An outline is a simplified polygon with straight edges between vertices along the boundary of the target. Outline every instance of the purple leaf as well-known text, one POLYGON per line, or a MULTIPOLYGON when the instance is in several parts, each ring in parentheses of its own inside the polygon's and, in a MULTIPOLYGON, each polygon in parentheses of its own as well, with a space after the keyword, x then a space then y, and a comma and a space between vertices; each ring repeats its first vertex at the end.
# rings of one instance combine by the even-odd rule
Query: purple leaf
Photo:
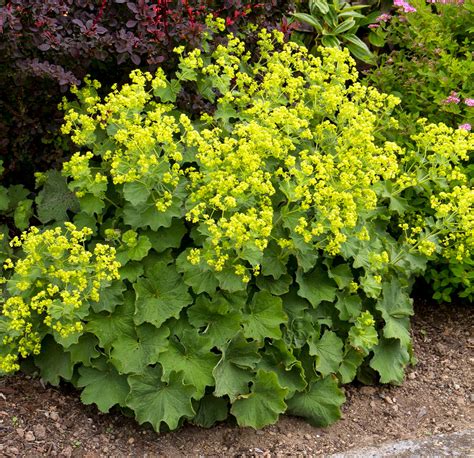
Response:
POLYGON ((140 64, 141 60, 141 58, 136 54, 132 53, 130 56, 131 59, 134 64, 138 66, 140 64))

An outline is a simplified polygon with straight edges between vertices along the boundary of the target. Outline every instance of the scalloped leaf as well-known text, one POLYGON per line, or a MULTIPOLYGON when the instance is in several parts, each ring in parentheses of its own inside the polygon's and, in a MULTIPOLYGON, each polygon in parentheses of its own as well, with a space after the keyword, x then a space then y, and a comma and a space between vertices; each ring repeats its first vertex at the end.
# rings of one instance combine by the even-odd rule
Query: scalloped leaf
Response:
POLYGON ((245 395, 241 395, 232 405, 231 412, 236 418, 239 426, 245 426, 257 429, 267 425, 276 423, 280 414, 284 413, 286 409, 285 398, 289 390, 281 387, 278 382, 278 379, 275 373, 266 371, 259 369, 252 385, 251 392, 245 395))
POLYGON ((192 303, 192 298, 188 292, 188 286, 185 285, 181 275, 177 273, 175 266, 164 261, 159 261, 154 266, 152 270, 150 268, 146 273, 146 277, 140 277, 133 286, 136 293, 136 310, 134 319, 136 324, 147 322, 159 327, 167 320, 172 317, 178 318, 181 311, 184 307, 192 303))
POLYGON ((134 410, 137 419, 140 424, 147 422, 151 424, 156 431, 160 431, 162 423, 166 424, 170 430, 176 429, 179 425, 182 418, 194 418, 195 412, 192 403, 192 398, 195 392, 194 387, 184 383, 182 374, 174 372, 170 375, 168 383, 162 381, 162 372, 161 367, 157 366, 153 368, 147 368, 143 374, 130 376, 127 378, 131 389, 126 401, 127 406, 134 410))
POLYGON ((291 399, 287 401, 288 407, 288 413, 306 418, 312 426, 321 427, 328 426, 341 418, 340 406, 345 402, 345 397, 342 391, 339 387, 337 379, 333 375, 312 383, 306 391, 301 393, 296 393, 291 399))

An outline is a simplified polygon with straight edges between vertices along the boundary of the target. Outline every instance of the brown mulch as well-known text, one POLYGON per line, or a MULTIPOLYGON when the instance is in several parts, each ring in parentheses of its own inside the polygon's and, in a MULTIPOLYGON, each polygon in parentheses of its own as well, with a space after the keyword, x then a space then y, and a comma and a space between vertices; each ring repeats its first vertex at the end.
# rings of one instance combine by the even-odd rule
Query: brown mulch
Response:
POLYGON ((324 455, 401 439, 416 439, 436 434, 463 430, 472 426, 472 367, 474 362, 472 329, 473 321, 472 307, 459 305, 434 305, 418 300, 413 325, 414 348, 419 363, 408 371, 406 380, 402 387, 352 385, 346 388, 347 402, 343 409, 343 419, 333 426, 323 429, 310 426, 301 419, 285 416, 276 424, 257 431, 225 423, 208 430, 188 425, 173 433, 157 434, 149 428, 137 425, 133 420, 118 413, 102 415, 93 407, 81 405, 78 394, 70 387, 45 387, 39 380, 23 375, 0 379, 0 456, 69 456, 85 457, 108 456, 181 456, 324 455))

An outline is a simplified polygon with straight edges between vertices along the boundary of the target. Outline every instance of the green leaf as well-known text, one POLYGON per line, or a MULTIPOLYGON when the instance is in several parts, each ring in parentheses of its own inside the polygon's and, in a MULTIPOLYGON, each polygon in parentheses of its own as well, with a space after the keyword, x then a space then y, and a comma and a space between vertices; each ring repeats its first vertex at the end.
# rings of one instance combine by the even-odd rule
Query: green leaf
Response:
POLYGON ((409 332, 410 327, 409 316, 413 315, 413 302, 403 288, 398 279, 394 279, 389 283, 384 283, 382 289, 382 298, 377 301, 376 305, 376 309, 380 311, 386 324, 383 330, 385 338, 394 338, 399 339, 402 344, 406 346, 409 345, 411 340, 409 332))
POLYGON ((124 266, 120 267, 119 271, 121 280, 127 280, 132 283, 136 282, 137 278, 144 274, 144 270, 143 263, 133 262, 129 262, 124 266))
POLYGON ((124 406, 125 402, 130 390, 129 386, 127 382, 127 377, 119 374, 112 365, 108 364, 103 358, 94 363, 94 367, 80 367, 79 372, 78 387, 85 387, 81 394, 81 400, 84 404, 89 405, 95 403, 100 411, 104 413, 108 412, 112 406, 117 404, 124 406))
POLYGON ((316 343, 309 340, 308 344, 310 349, 309 354, 316 357, 316 370, 321 373, 323 377, 324 377, 332 373, 337 373, 339 366, 343 359, 343 342, 333 331, 326 331, 322 337, 316 343))
POLYGON ((32 206, 33 202, 30 198, 19 202, 16 207, 14 211, 14 222, 16 227, 21 230, 26 230, 29 226, 29 221, 33 215, 33 211, 32 206))
POLYGON ((223 126, 228 130, 232 130, 232 124, 230 123, 230 119, 235 118, 239 118, 239 113, 235 109, 233 104, 219 100, 218 103, 217 108, 214 114, 215 119, 220 120, 223 126))
POLYGON ((86 213, 77 213, 79 214, 75 214, 73 218, 73 222, 77 229, 80 230, 86 227, 92 229, 94 234, 96 234, 97 228, 97 221, 95 216, 84 214, 86 213))
POLYGON ((165 103, 168 102, 174 103, 176 100, 176 98, 181 89, 181 85, 177 79, 173 79, 169 82, 167 81, 166 87, 162 88, 154 88, 153 94, 161 99, 161 101, 165 103))
POLYGON ((143 235, 140 235, 133 246, 125 246, 117 252, 117 259, 121 265, 125 265, 130 260, 139 261, 146 257, 149 251, 152 247, 151 243, 147 236, 143 235))
POLYGON ((188 288, 184 283, 182 277, 177 273, 174 265, 170 265, 162 261, 157 263, 152 271, 146 271, 147 276, 138 279, 133 286, 136 293, 136 304, 135 323, 139 324, 147 322, 159 327, 167 320, 172 317, 178 318, 181 311, 184 307, 192 303, 192 298, 188 292, 188 288))
POLYGON ((337 292, 337 301, 335 306, 339 312, 339 318, 343 321, 354 321, 359 316, 362 306, 362 302, 360 296, 356 295, 350 295, 344 292, 337 292))
POLYGON ((91 366, 91 360, 98 357, 100 354, 98 350, 97 351, 98 340, 95 336, 89 333, 86 333, 79 337, 78 343, 69 346, 67 350, 70 354, 71 361, 75 364, 80 362, 86 366, 91 366))
POLYGON ((371 45, 378 47, 382 47, 385 45, 386 39, 385 41, 385 36, 376 32, 371 31, 368 36, 368 39, 371 45))
POLYGON ((90 193, 88 193, 78 199, 81 211, 91 216, 95 214, 100 215, 105 207, 105 204, 102 199, 90 193))
POLYGON ((195 414, 192 404, 192 398, 195 390, 192 386, 184 384, 182 374, 173 372, 170 376, 169 382, 165 383, 161 380, 162 372, 159 366, 152 368, 147 368, 144 374, 129 376, 128 381, 131 391, 127 399, 127 406, 134 410, 137 419, 140 424, 147 422, 151 424, 156 431, 160 431, 161 424, 164 423, 172 430, 177 428, 182 418, 192 418, 195 414))
POLYGON ((182 372, 184 382, 195 387, 196 391, 194 398, 197 399, 203 398, 206 386, 214 386, 214 380, 212 372, 219 360, 219 356, 211 352, 213 345, 209 338, 200 337, 195 330, 190 330, 180 334, 179 341, 176 339, 170 339, 166 348, 160 355, 159 361, 163 368, 163 380, 167 381, 171 373, 174 371, 182 372))
POLYGON ((135 181, 133 182, 126 182, 123 186, 123 192, 124 198, 134 206, 143 204, 147 202, 149 195, 150 197, 150 192, 148 188, 144 184, 140 182, 135 181))
POLYGON ((366 273, 364 276, 359 278, 359 283, 367 297, 375 299, 379 297, 382 290, 382 285, 371 273, 366 273))
POLYGON ((228 395, 232 403, 239 395, 248 393, 249 387, 249 383, 252 379, 255 372, 254 370, 261 357, 258 353, 259 344, 254 341, 248 342, 240 333, 229 342, 219 349, 222 353, 221 359, 213 370, 213 374, 215 381, 215 387, 214 396, 219 397, 228 395))
POLYGON ((157 328, 152 325, 144 324, 137 328, 135 337, 127 335, 121 336, 115 341, 112 344, 111 361, 120 373, 141 373, 145 370, 146 366, 157 363, 160 357, 160 354, 166 351, 168 341, 169 331, 168 327, 157 328))
POLYGON ((112 313, 118 305, 123 304, 124 300, 123 292, 126 290, 126 286, 121 281, 114 281, 110 286, 101 288, 99 294, 99 302, 92 302, 92 308, 94 312, 99 313, 104 311, 112 313))
POLYGON ((79 202, 74 193, 70 191, 65 177, 59 172, 55 170, 51 170, 45 173, 46 180, 42 190, 38 194, 36 201, 38 219, 44 224, 52 221, 56 221, 60 222, 68 220, 68 210, 76 214, 79 210, 79 202))
POLYGON ((328 277, 327 273, 320 268, 315 268, 312 273, 304 275, 299 268, 296 274, 296 279, 299 286, 298 295, 308 300, 315 309, 322 301, 333 302, 336 296, 336 287, 333 281, 328 277))
POLYGON ((170 248, 179 248, 183 237, 186 234, 187 230, 182 219, 173 219, 170 227, 166 228, 162 227, 155 231, 148 231, 144 232, 150 241, 154 250, 159 253, 163 252, 170 248))
POLYGON ((199 402, 196 412, 196 416, 193 418, 192 423, 203 428, 211 428, 216 422, 223 421, 228 417, 228 401, 223 398, 217 398, 212 395, 205 395, 199 402))
POLYGON ((409 362, 410 358, 407 350, 398 339, 389 339, 381 338, 378 345, 373 349, 374 355, 370 362, 370 367, 376 370, 380 375, 380 383, 386 383, 400 384, 403 382, 404 374, 404 369, 409 362))
POLYGON ((111 348, 112 342, 124 336, 135 337, 135 325, 133 321, 133 317, 135 309, 135 298, 133 294, 126 294, 124 298, 124 304, 117 306, 113 313, 101 314, 91 314, 85 327, 85 331, 96 335, 99 340, 100 346, 107 351, 111 348))
POLYGON ((335 35, 337 35, 347 31, 352 28, 355 24, 355 20, 354 19, 350 17, 338 25, 332 32, 335 35))
POLYGON ((60 345, 55 342, 52 336, 47 335, 43 340, 41 344, 41 353, 35 357, 35 363, 40 369, 41 373, 41 377, 45 382, 58 387, 61 378, 68 381, 72 379, 74 366, 72 362, 70 353, 64 351, 64 350, 60 345))
POLYGON ((375 326, 375 322, 369 311, 364 311, 357 319, 355 324, 350 329, 348 335, 348 341, 353 347, 367 355, 372 348, 378 343, 378 335, 375 326))
POLYGON ((262 263, 261 267, 263 276, 271 276, 277 281, 282 275, 286 274, 287 270, 286 265, 288 261, 288 255, 284 253, 281 248, 275 241, 271 240, 267 247, 264 251, 262 263))
POLYGON ((323 15, 328 13, 329 9, 329 7, 328 3, 324 0, 310 0, 309 3, 309 7, 312 15, 313 14, 317 14, 317 10, 318 11, 323 14, 323 15))
POLYGON ((131 226, 134 229, 145 228, 149 227, 151 230, 155 231, 162 227, 170 227, 174 218, 180 218, 183 212, 181 199, 174 197, 173 198, 171 206, 164 212, 158 211, 155 205, 148 205, 146 204, 134 206, 128 202, 124 204, 124 223, 131 226))
POLYGON ((197 87, 199 94, 203 96, 206 99, 213 103, 215 102, 216 95, 213 90, 213 84, 212 79, 211 79, 207 77, 202 77, 198 76, 197 81, 197 87))
POLYGON ((365 356, 364 352, 357 350, 354 348, 349 347, 349 348, 345 353, 338 372, 340 376, 341 380, 343 384, 351 383, 357 375, 357 368, 361 365, 363 361, 365 356))
POLYGON ((191 264, 187 259, 190 250, 188 249, 179 255, 176 262, 177 270, 183 274, 185 284, 191 287, 196 294, 206 292, 209 294, 213 294, 216 290, 219 284, 213 272, 210 271, 207 266, 203 263, 196 265, 191 264))
POLYGON ((350 52, 358 59, 364 62, 371 64, 375 64, 375 58, 365 43, 361 40, 354 34, 346 34, 342 37, 350 43, 345 43, 350 52))
POLYGON ((9 208, 10 200, 9 196, 8 195, 8 189, 3 186, 0 186, 0 211, 5 211, 9 208))
POLYGON ((341 290, 347 287, 353 280, 353 276, 351 268, 348 264, 340 264, 339 266, 333 267, 328 268, 328 276, 333 279, 336 283, 339 289, 341 290))
POLYGON ((288 318, 284 312, 281 298, 273 296, 267 291, 256 292, 249 306, 249 313, 245 314, 243 319, 244 331, 245 337, 257 340, 263 340, 266 338, 272 338, 277 339, 281 338, 281 332, 280 325, 286 323, 288 318))
POLYGON ((185 66, 187 65, 183 62, 179 64, 180 71, 175 73, 179 81, 196 81, 197 77, 197 73, 195 69, 185 66))
POLYGON ((29 195, 30 195, 30 191, 26 189, 23 185, 12 185, 8 187, 8 198, 10 202, 9 206, 13 209, 17 207, 21 201, 26 200, 29 195))
POLYGON ((228 302, 221 296, 217 296, 211 300, 206 295, 201 295, 196 299, 195 304, 187 310, 190 324, 196 328, 204 328, 202 333, 210 339, 214 346, 221 346, 236 335, 241 330, 242 314, 238 311, 232 310, 228 302))
POLYGON ((261 428, 267 425, 277 423, 279 416, 287 409, 284 400, 288 392, 288 390, 279 386, 277 376, 272 372, 268 372, 259 370, 253 382, 250 394, 241 395, 233 404, 231 408, 231 412, 236 418, 239 426, 245 426, 257 429, 261 428))
POLYGON ((224 268, 222 271, 216 272, 214 274, 219 283, 219 286, 222 290, 227 291, 232 293, 242 291, 246 289, 247 285, 242 279, 242 277, 236 274, 233 268, 224 268))
POLYGON ((283 340, 276 340, 267 344, 261 360, 256 368, 270 372, 274 372, 277 376, 278 380, 280 386, 287 389, 290 396, 296 391, 301 391, 305 389, 307 384, 305 380, 304 371, 301 363, 293 354, 291 350, 283 340))
MULTIPOLYGON (((381 182, 378 182, 375 187, 375 191, 383 198, 388 198, 390 202, 389 205, 389 209, 396 212, 400 215, 402 215, 412 208, 409 204, 407 200, 399 196, 397 192, 393 188, 393 183, 390 181, 385 181, 381 182)), ((369 41, 371 37, 378 36, 373 31, 369 35, 369 41)), ((382 39, 382 47, 384 44, 384 40, 382 39)))
POLYGON ((336 37, 332 35, 323 35, 321 39, 321 44, 322 42, 323 46, 328 47, 339 48, 340 42, 340 40, 336 37))
POLYGON ((330 376, 316 382, 311 383, 307 391, 302 393, 296 393, 291 399, 287 401, 288 407, 288 413, 306 418, 312 426, 320 427, 324 427, 329 425, 341 418, 340 406, 345 402, 345 397, 338 385, 337 378, 330 376))
POLYGON ((259 289, 267 291, 273 295, 279 296, 288 293, 290 286, 293 282, 293 278, 289 274, 285 274, 276 280, 272 277, 267 277, 260 275, 256 278, 256 283, 259 289))

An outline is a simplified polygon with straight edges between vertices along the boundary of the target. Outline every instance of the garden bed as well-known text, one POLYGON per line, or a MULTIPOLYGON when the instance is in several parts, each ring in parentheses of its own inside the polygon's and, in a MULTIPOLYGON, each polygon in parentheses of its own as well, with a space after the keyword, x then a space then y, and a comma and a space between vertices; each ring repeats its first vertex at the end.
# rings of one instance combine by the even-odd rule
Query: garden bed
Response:
POLYGON ((433 434, 460 431, 472 425, 472 396, 469 385, 474 359, 472 355, 472 338, 473 320, 472 307, 460 305, 437 305, 417 299, 412 334, 418 365, 408 371, 406 379, 402 387, 350 385, 346 387, 347 402, 343 407, 343 419, 329 428, 313 428, 303 420, 285 416, 276 424, 259 431, 224 423, 208 430, 188 425, 174 433, 156 434, 151 428, 141 427, 119 413, 101 414, 93 407, 81 405, 78 393, 68 386, 60 388, 44 387, 40 381, 22 375, 0 379, 0 455, 13 456, 25 455, 74 456, 162 455, 175 457, 180 455, 207 456, 232 456, 274 454, 294 455, 298 454, 319 455, 379 444, 397 439, 423 438, 433 434))

